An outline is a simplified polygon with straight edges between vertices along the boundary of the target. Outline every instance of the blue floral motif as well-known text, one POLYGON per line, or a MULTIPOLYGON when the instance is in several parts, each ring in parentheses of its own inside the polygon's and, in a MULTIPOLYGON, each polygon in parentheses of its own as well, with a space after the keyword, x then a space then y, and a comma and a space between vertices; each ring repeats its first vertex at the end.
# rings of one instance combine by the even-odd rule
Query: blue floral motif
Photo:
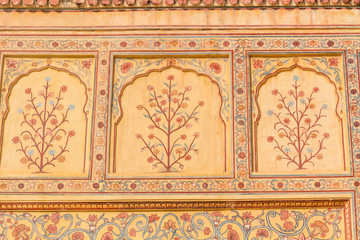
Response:
POLYGON ((272 116, 273 114, 273 110, 268 110, 267 113, 268 116, 272 116))
POLYGON ((21 109, 19 109, 16 111, 20 114, 23 113, 23 109, 19 108, 21 109))
POLYGON ((288 104, 289 106, 293 106, 294 104, 294 102, 293 101, 289 101, 288 104))
POLYGON ((51 82, 51 76, 50 78, 49 76, 45 78, 45 81, 49 82, 50 80, 51 82))
POLYGON ((31 156, 35 153, 34 152, 33 150, 29 150, 28 153, 29 156, 31 156))
POLYGON ((49 155, 52 155, 50 156, 55 155, 55 151, 54 150, 50 150, 49 153, 49 155))
POLYGON ((323 104, 322 107, 322 108, 326 110, 328 107, 328 105, 327 104, 323 104))
POLYGON ((70 111, 74 110, 75 109, 75 105, 71 104, 72 105, 68 105, 70 106, 68 107, 70 111))

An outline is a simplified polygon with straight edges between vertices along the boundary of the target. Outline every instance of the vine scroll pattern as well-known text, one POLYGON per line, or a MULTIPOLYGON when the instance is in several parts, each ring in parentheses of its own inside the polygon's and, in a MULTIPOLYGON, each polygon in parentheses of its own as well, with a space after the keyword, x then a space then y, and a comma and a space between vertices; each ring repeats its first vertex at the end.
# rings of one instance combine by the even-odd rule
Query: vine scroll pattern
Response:
POLYGON ((261 240, 268 239, 287 240, 344 239, 344 218, 342 209, 329 209, 313 209, 300 211, 287 209, 250 211, 240 211, 236 210, 208 212, 195 212, 163 213, 159 212, 153 213, 138 213, 124 212, 102 213, 69 213, 55 212, 49 213, 15 212, 2 212, 0 216, 0 239, 34 239, 38 240, 53 239, 99 239, 103 240, 118 239, 218 239, 238 240, 242 239, 261 240))

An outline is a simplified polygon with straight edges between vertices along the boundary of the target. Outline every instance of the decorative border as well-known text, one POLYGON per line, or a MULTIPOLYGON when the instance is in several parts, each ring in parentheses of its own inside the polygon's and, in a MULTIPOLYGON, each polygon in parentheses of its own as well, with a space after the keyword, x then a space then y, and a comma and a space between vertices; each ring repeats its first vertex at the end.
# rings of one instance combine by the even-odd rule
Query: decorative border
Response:
POLYGON ((252 8, 256 7, 267 8, 303 8, 307 7, 316 8, 337 8, 341 7, 346 8, 352 8, 360 5, 360 0, 354 0, 290 0, 227 0, 188 0, 123 0, 44 0, 2 0, 0 4, 0 9, 5 10, 11 9, 48 10, 46 11, 53 10, 65 9, 82 11, 82 10, 115 9, 134 9, 132 10, 153 8, 158 9, 175 9, 206 8, 211 9, 222 8, 252 8))
POLYGON ((14 202, 4 203, 0 202, 0 209, 3 211, 12 211, 16 210, 20 211, 29 210, 54 211, 93 210, 95 211, 100 210, 104 211, 121 210, 135 210, 139 211, 144 210, 189 210, 232 209, 252 209, 275 208, 304 208, 327 207, 344 207, 350 200, 310 200, 294 201, 286 200, 282 201, 277 201, 187 201, 166 201, 126 202, 54 202, 44 203, 34 202, 14 202))

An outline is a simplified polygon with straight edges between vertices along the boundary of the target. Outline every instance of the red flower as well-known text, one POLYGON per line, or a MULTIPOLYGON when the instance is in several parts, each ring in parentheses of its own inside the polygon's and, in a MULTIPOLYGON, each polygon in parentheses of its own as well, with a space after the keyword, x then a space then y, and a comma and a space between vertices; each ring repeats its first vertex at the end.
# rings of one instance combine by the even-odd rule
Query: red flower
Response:
POLYGON ((204 231, 204 235, 208 235, 212 232, 211 231, 209 227, 205 227, 204 231))
POLYGON ((155 136, 152 132, 148 137, 151 141, 155 136))
POLYGON ((14 144, 20 143, 19 142, 20 140, 18 136, 15 136, 15 138, 14 136, 12 140, 14 144))
POLYGON ((254 58, 253 63, 255 69, 263 68, 263 61, 258 59, 255 59, 254 58))
POLYGON ((63 86, 60 88, 61 92, 65 93, 67 90, 67 86, 63 86))
POLYGON ((192 87, 190 86, 186 86, 185 89, 187 91, 191 91, 192 87))
POLYGON ((130 236, 135 237, 136 236, 136 232, 135 228, 131 228, 133 229, 130 229, 129 234, 130 236))
POLYGON ((31 119, 30 118, 29 123, 34 126, 34 124, 35 126, 37 122, 36 119, 31 119))
POLYGON ((50 233, 56 233, 57 231, 57 226, 53 224, 51 224, 47 226, 46 231, 50 233))
POLYGON ((161 118, 159 117, 157 117, 153 120, 158 123, 161 121, 161 118))
POLYGON ((199 101, 199 105, 200 107, 204 106, 204 101, 199 101))
POLYGON ((51 217, 51 221, 55 224, 57 224, 59 221, 60 214, 58 213, 53 213, 51 217))
POLYGON ((176 120, 176 122, 181 123, 183 121, 183 117, 178 117, 176 120))
POLYGON ((228 231, 227 238, 229 240, 240 240, 239 234, 235 231, 236 230, 231 229, 228 231))
POLYGON ((299 93, 299 97, 301 97, 305 96, 305 95, 304 91, 300 91, 299 93))
POLYGON ((50 121, 52 125, 57 125, 58 121, 56 118, 52 118, 54 119, 50 119, 52 120, 50 121))
POLYGON ((330 135, 329 133, 324 133, 324 135, 323 135, 325 139, 327 139, 331 136, 330 135))
POLYGON ((199 132, 196 132, 193 134, 195 138, 198 138, 200 134, 199 132))
POLYGON ((293 90, 289 90, 288 93, 289 95, 293 95, 294 93, 294 91, 293 90))
POLYGON ((240 159, 244 159, 246 156, 245 152, 240 152, 238 155, 238 156, 240 159))
POLYGON ((134 136, 138 139, 142 138, 142 135, 141 134, 137 134, 134 136))
POLYGON ((10 68, 16 68, 17 62, 16 60, 12 59, 7 59, 6 62, 7 67, 10 68))
POLYGON ((149 223, 152 223, 157 221, 161 218, 156 214, 151 214, 149 217, 149 223))
POLYGON ((314 94, 315 93, 319 92, 319 88, 318 87, 314 87, 313 90, 314 94))
POLYGON ((186 158, 184 159, 188 161, 192 159, 191 155, 187 155, 184 157, 186 158))
POLYGON ((338 63, 338 58, 330 58, 328 59, 330 66, 333 66, 337 67, 339 62, 338 63))
POLYGON ((191 222, 191 215, 187 213, 184 213, 184 214, 180 216, 180 219, 188 222, 191 222))
POLYGON ((167 79, 170 80, 168 81, 174 80, 174 76, 173 75, 169 75, 167 79))
POLYGON ((282 121, 287 125, 290 123, 290 119, 288 118, 286 118, 282 121))
POLYGON ((151 155, 149 158, 148 156, 147 162, 151 163, 155 160, 154 159, 151 155))
POLYGON ((168 230, 172 229, 170 230, 175 230, 176 226, 175 222, 173 222, 170 218, 166 223, 165 221, 164 228, 164 229, 168 230))
POLYGON ((221 66, 217 63, 211 63, 210 65, 210 69, 214 70, 215 73, 218 74, 222 71, 221 66))
POLYGON ((280 218, 283 222, 283 220, 287 220, 289 218, 290 214, 288 210, 281 209, 280 212, 280 218))
POLYGON ((274 141, 274 137, 272 136, 268 136, 267 141, 269 142, 273 142, 274 141))
POLYGON ((84 236, 82 232, 76 232, 72 235, 71 239, 74 240, 83 240, 84 238, 84 236))
POLYGON ((130 62, 128 62, 124 63, 121 67, 121 72, 124 73, 128 73, 128 72, 133 66, 134 65, 130 62))
POLYGON ((162 104, 160 105, 164 105, 163 106, 167 104, 167 101, 166 100, 162 100, 160 103, 162 104))
POLYGON ((148 85, 147 88, 148 91, 150 91, 154 89, 154 87, 150 85, 148 85))
POLYGON ((223 214, 221 212, 217 211, 216 211, 211 214, 212 216, 218 218, 216 217, 221 217, 219 218, 223 217, 223 214))
POLYGON ((112 236, 111 232, 106 232, 106 234, 105 232, 101 238, 101 240, 113 240, 113 236, 112 236))
POLYGON ((254 217, 250 214, 252 213, 247 211, 242 214, 242 219, 247 221, 253 219, 254 217))
POLYGON ((183 140, 185 140, 187 137, 187 135, 183 134, 179 137, 183 140))
POLYGON ((68 132, 69 137, 71 137, 75 136, 75 132, 76 131, 72 130, 68 132))
POLYGON ((91 222, 96 222, 98 219, 97 215, 93 214, 89 214, 89 216, 87 220, 91 222))
POLYGON ((83 61, 82 62, 82 68, 90 69, 91 65, 91 61, 89 60, 85 60, 83 61))
POLYGON ((31 92, 31 88, 27 88, 26 90, 25 88, 25 93, 28 94, 32 93, 31 92))
POLYGON ((305 121, 306 124, 310 124, 311 123, 311 119, 310 118, 306 118, 305 121))
POLYGON ((129 215, 126 213, 120 213, 115 217, 119 219, 124 218, 122 219, 128 218, 129 215))
POLYGON ((278 93, 278 89, 274 89, 273 91, 272 89, 272 95, 277 95, 278 93))
POLYGON ((256 236, 259 238, 260 237, 264 238, 265 236, 265 238, 269 237, 269 232, 265 229, 260 229, 258 230, 257 231, 256 236))
POLYGON ((286 230, 291 230, 295 227, 294 226, 293 222, 289 221, 285 221, 283 225, 283 228, 286 230))

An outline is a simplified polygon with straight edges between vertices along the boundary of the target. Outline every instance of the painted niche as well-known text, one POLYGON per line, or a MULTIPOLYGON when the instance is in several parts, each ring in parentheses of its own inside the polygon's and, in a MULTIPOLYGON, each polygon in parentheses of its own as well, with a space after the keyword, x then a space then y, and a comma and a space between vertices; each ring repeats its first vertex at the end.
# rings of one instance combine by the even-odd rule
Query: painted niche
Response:
POLYGON ((253 123, 253 143, 254 157, 253 174, 258 175, 305 175, 317 174, 330 175, 349 173, 349 149, 346 111, 343 110, 345 96, 343 83, 335 81, 330 77, 321 72, 316 71, 311 68, 303 67, 297 63, 287 68, 280 68, 264 77, 254 88, 254 99, 253 104, 254 108, 253 123))
POLYGON ((89 143, 89 113, 87 109, 89 102, 86 84, 78 76, 65 69, 48 65, 40 68, 33 69, 15 78, 9 86, 7 95, 3 98, 5 102, 5 111, 3 111, 1 150, 0 174, 8 177, 27 176, 36 178, 66 176, 86 176, 90 166, 89 155, 86 150, 89 143))
POLYGON ((112 154, 110 164, 113 171, 112 176, 153 177, 177 177, 213 175, 226 173, 229 169, 228 159, 230 155, 230 135, 228 127, 221 113, 222 99, 218 84, 208 76, 174 66, 169 66, 159 70, 150 71, 148 74, 139 76, 124 86, 118 98, 122 116, 114 124, 114 133, 112 137, 113 145, 111 149, 112 154))

